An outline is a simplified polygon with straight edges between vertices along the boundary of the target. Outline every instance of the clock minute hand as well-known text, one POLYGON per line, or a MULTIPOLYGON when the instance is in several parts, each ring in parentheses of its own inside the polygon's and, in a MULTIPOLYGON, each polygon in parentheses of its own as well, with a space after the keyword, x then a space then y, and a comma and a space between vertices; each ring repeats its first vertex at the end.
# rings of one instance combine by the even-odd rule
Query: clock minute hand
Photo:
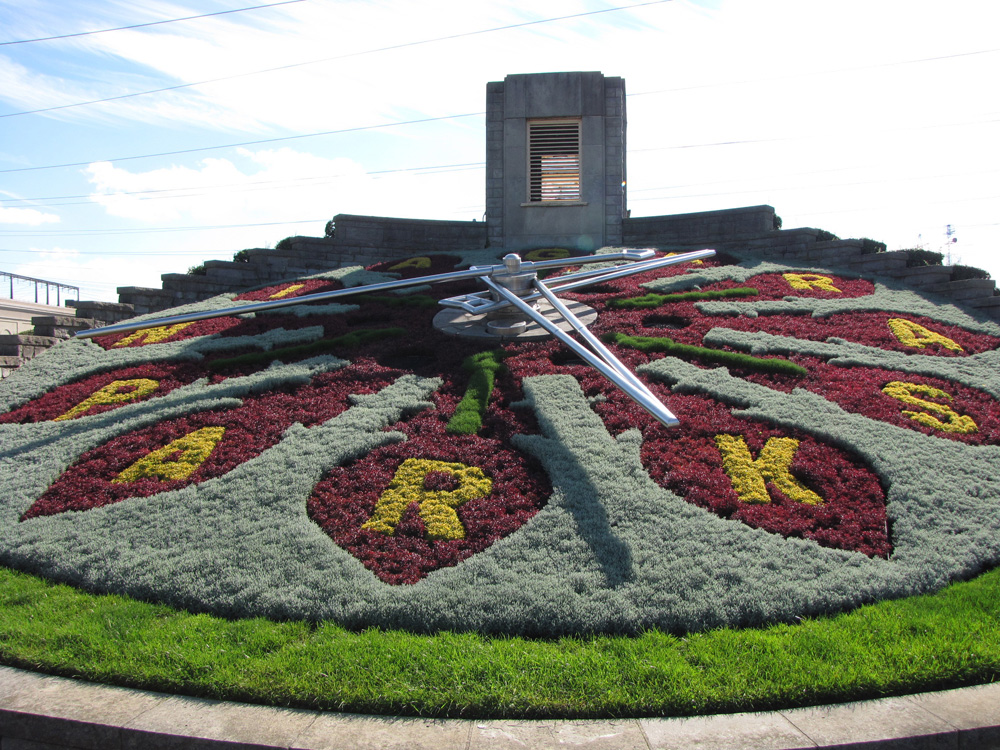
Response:
MULTIPOLYGON (((492 274, 503 274, 508 271, 505 263, 491 266, 475 267, 465 270, 405 279, 400 279, 355 287, 311 294, 299 297, 259 302, 226 308, 189 313, 139 321, 130 321, 78 332, 74 337, 85 338, 137 331, 143 329, 262 311, 362 294, 430 284, 443 283, 481 277, 484 272, 492 274)), ((652 250, 630 250, 606 255, 521 263, 522 267, 528 271, 612 260, 645 260, 653 254, 652 250)))
POLYGON ((532 284, 592 348, 587 348, 512 292, 489 277, 484 276, 480 279, 487 287, 514 306, 564 344, 617 386, 638 404, 666 427, 678 426, 679 420, 629 369, 622 364, 552 292, 541 280, 535 279, 532 284))
MULTIPOLYGON (((626 264, 612 268, 604 268, 580 271, 553 279, 549 289, 557 293, 632 275, 676 264, 709 258, 715 255, 717 251, 710 249, 705 249, 626 264)), ((445 307, 461 309, 473 314, 487 314, 511 305, 506 299, 495 300, 488 292, 480 292, 442 299, 439 303, 445 307)), ((533 301, 542 297, 542 293, 537 291, 520 297, 527 302, 533 301)), ((520 269, 527 271, 533 270, 528 263, 521 263, 520 269)), ((598 256, 603 260, 610 256, 598 256)), ((564 261, 562 265, 570 265, 564 261)), ((495 272, 490 275, 495 278, 495 272)))

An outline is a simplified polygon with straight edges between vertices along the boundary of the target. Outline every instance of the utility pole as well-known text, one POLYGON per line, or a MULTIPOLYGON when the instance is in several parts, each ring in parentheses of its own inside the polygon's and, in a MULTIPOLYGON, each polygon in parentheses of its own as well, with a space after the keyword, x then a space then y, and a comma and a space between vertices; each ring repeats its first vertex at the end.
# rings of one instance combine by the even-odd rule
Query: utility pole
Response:
POLYGON ((955 237, 956 231, 952 224, 947 224, 945 230, 947 249, 947 265, 952 265, 952 261, 951 246, 953 243, 957 243, 957 237, 955 237))

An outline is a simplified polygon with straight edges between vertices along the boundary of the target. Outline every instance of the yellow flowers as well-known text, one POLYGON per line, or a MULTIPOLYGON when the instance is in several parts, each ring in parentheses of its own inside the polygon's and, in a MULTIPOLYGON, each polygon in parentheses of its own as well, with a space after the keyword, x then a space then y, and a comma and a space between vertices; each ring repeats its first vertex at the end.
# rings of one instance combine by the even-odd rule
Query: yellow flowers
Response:
POLYGON ((883 393, 908 405, 918 407, 924 411, 903 410, 903 415, 920 424, 941 431, 966 434, 978 431, 978 427, 973 419, 966 415, 960 415, 947 405, 917 397, 916 393, 931 398, 953 400, 951 395, 940 389, 928 385, 899 381, 892 381, 882 388, 883 393))
POLYGON ((412 268, 420 270, 430 268, 432 264, 431 258, 426 256, 418 256, 400 262, 388 268, 387 271, 398 271, 412 268))
POLYGON ((723 469, 729 477, 735 491, 742 502, 759 504, 770 503, 771 499, 765 484, 770 483, 793 501, 809 505, 823 504, 823 498, 800 483, 789 471, 800 442, 792 438, 769 438, 755 461, 752 456, 743 436, 720 434, 714 438, 723 459, 723 469))
POLYGON ((147 344, 159 343, 165 341, 175 334, 193 324, 193 322, 180 323, 170 326, 161 326, 137 330, 114 344, 113 347, 124 347, 136 342, 141 341, 147 344))
POLYGON ((133 482, 146 477, 164 480, 185 480, 207 460, 225 433, 225 427, 217 426, 198 429, 139 459, 113 479, 112 483, 120 483, 133 482))
POLYGON ((304 288, 305 284, 293 284, 269 296, 268 299, 279 299, 298 291, 303 288, 304 288))
POLYGON ((403 461, 387 488, 378 499, 373 515, 361 528, 393 535, 407 508, 413 503, 418 503, 420 517, 424 523, 427 538, 435 540, 453 540, 465 538, 465 530, 456 512, 456 508, 471 500, 487 496, 492 490, 492 481, 478 468, 462 464, 425 459, 410 458, 403 461), (425 486, 428 475, 437 472, 451 475, 454 489, 429 489, 425 486))
POLYGON ((782 275, 792 288, 798 290, 809 290, 816 289, 822 291, 841 293, 841 290, 833 285, 833 281, 830 277, 812 273, 786 273, 782 275))
POLYGON ((102 405, 118 404, 143 398, 151 393, 159 387, 159 382, 155 380, 144 378, 116 380, 101 388, 63 414, 57 417, 53 421, 69 420, 84 415, 95 406, 102 405))
POLYGON ((961 346, 951 339, 939 333, 933 331, 912 321, 901 318, 891 318, 886 323, 894 336, 904 345, 922 349, 931 344, 937 344, 952 351, 964 351, 961 346))

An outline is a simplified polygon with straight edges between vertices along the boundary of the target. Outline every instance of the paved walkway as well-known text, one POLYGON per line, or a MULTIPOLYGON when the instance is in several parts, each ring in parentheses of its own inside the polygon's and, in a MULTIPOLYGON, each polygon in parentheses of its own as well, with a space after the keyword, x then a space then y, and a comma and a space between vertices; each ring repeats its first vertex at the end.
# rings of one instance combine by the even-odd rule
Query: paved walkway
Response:
POLYGON ((793 748, 1000 748, 1000 684, 847 704, 771 712, 686 718, 657 718, 610 721, 509 721, 439 720, 367 716, 275 708, 176 696, 95 684, 0 667, 0 750, 116 750, 292 748, 296 750, 514 750, 585 747, 594 750, 692 750, 788 749, 793 748))

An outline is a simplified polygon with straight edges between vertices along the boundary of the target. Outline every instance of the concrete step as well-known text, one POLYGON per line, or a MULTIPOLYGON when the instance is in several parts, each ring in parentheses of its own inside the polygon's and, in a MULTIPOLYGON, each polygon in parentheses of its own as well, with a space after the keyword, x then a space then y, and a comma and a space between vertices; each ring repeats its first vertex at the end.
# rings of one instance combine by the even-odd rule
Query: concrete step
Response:
POLYGON ((32 323, 35 334, 41 336, 49 336, 61 339, 68 339, 78 331, 98 327, 98 321, 93 319, 71 316, 38 316, 32 317, 32 323))
POLYGON ((136 313, 132 304, 97 301, 78 301, 66 303, 75 308, 77 317, 90 318, 106 324, 114 323, 134 317, 136 313))
POLYGON ((897 279, 911 286, 922 289, 950 281, 951 275, 951 267, 941 266, 917 266, 915 267, 907 267, 891 271, 887 275, 897 279))
POLYGON ((962 279, 957 281, 951 281, 927 286, 926 291, 945 295, 949 298, 958 301, 967 301, 979 298, 987 298, 992 296, 997 284, 991 279, 962 279))

